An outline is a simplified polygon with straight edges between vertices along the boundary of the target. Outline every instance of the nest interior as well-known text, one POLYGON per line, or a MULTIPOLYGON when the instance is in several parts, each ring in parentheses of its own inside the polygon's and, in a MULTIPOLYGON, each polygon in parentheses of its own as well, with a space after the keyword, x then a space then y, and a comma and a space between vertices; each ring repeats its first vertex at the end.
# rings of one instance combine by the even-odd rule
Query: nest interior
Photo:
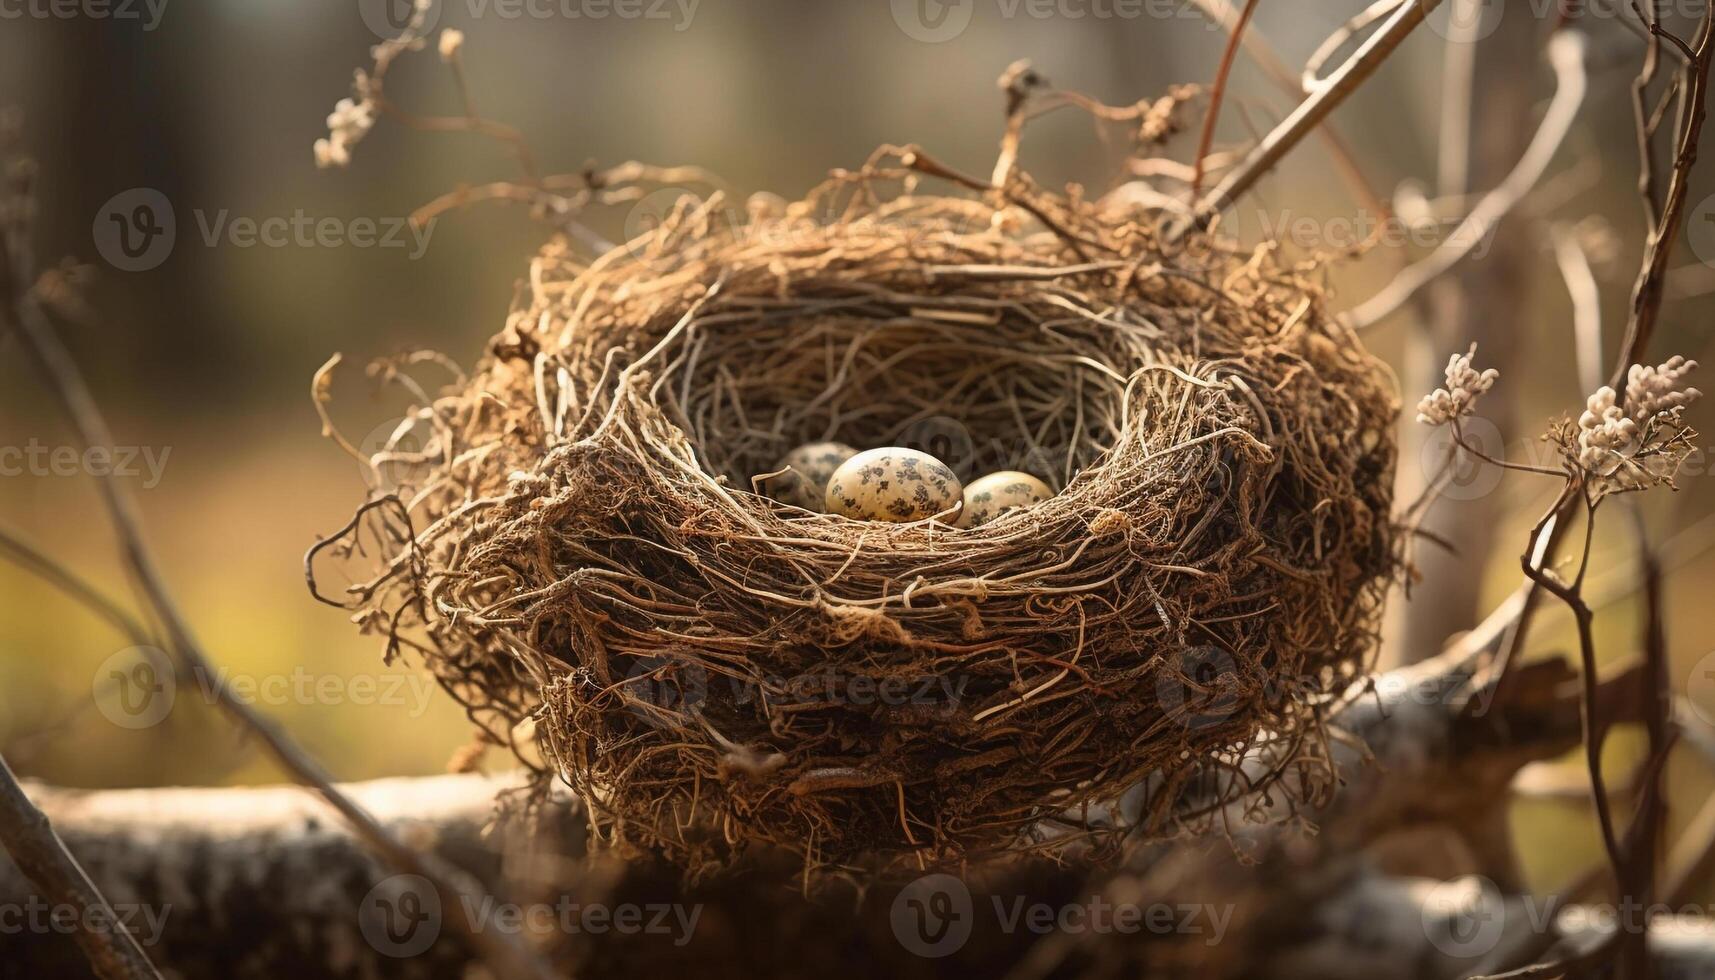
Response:
POLYGON ((514 740, 528 716, 545 765, 583 795, 604 837, 704 867, 760 843, 785 848, 816 867, 941 864, 1032 851, 1102 850, 1126 834, 1183 830, 1185 789, 1219 783, 1215 804, 1316 793, 1323 708, 1367 664, 1395 550, 1389 510, 1396 403, 1387 372, 1325 314, 1318 270, 1197 232, 1172 244, 1152 217, 1032 192, 998 200, 877 192, 877 170, 836 180, 793 206, 736 217, 720 198, 680 200, 652 232, 592 261, 561 240, 537 255, 508 322, 476 372, 418 407, 428 444, 409 455, 390 445, 373 459, 413 464, 401 492, 412 530, 382 533, 382 575, 352 591, 364 623, 422 654, 495 737, 514 740), (1057 494, 975 529, 859 521, 783 507, 752 487, 791 446, 824 438, 864 448, 915 441, 944 453, 963 479, 1002 467, 1037 472, 1057 494))

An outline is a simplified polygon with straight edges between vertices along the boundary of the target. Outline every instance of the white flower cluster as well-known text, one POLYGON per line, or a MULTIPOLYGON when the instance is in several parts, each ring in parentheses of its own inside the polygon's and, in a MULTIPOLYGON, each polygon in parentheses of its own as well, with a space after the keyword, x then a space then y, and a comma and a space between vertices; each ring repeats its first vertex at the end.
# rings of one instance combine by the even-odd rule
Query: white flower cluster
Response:
POLYGON ((1626 414, 1632 418, 1642 420, 1688 405, 1702 395, 1699 390, 1686 384, 1687 376, 1699 366, 1696 362, 1677 355, 1657 367, 1634 365, 1629 368, 1626 391, 1626 414))
POLYGON ((1682 409, 1701 396, 1699 391, 1685 383, 1690 372, 1696 368, 1696 362, 1677 356, 1656 367, 1634 365, 1629 369, 1627 391, 1623 404, 1612 387, 1605 386, 1589 397, 1586 410, 1577 421, 1576 458, 1579 466, 1599 480, 1599 490, 1639 489, 1670 481, 1684 457, 1682 409))
POLYGON ((1471 366, 1476 348, 1474 343, 1466 354, 1451 356, 1445 371, 1445 386, 1435 390, 1421 400, 1417 408, 1417 421, 1432 426, 1444 425, 1471 414, 1479 397, 1490 389, 1499 377, 1498 371, 1491 368, 1479 372, 1471 366))
POLYGON ((450 63, 456 60, 465 40, 465 36, 462 31, 452 28, 448 28, 443 30, 440 36, 438 48, 439 55, 444 62, 450 63))
MULTIPOLYGON (((329 136, 315 141, 314 154, 318 168, 349 164, 352 149, 374 126, 378 113, 375 95, 380 85, 360 68, 356 73, 354 91, 357 97, 341 99, 327 118, 329 136)), ((427 21, 435 0, 414 0, 412 17, 398 37, 384 41, 372 48, 377 80, 385 72, 386 66, 401 52, 419 50, 423 47, 427 21)), ((463 34, 455 29, 443 33, 440 48, 442 58, 450 61, 455 58, 463 41, 463 34)))
POLYGON ((1604 386, 1588 398, 1586 410, 1578 420, 1578 462, 1584 469, 1599 476, 1610 476, 1641 447, 1641 426, 1617 404, 1617 395, 1613 388, 1604 386))
MULTIPOLYGON (((340 99, 327 119, 330 134, 328 138, 318 139, 314 146, 317 167, 342 166, 349 164, 351 149, 373 128, 376 118, 375 104, 366 96, 360 101, 349 98, 340 99)), ((365 74, 359 71, 358 88, 362 89, 366 80, 365 74)))

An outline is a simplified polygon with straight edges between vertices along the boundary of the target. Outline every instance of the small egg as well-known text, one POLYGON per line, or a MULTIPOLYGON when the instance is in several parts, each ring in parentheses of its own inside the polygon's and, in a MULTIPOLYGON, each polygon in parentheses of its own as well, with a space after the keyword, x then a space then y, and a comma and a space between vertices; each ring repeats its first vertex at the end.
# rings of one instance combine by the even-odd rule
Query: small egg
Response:
POLYGON ((815 512, 824 512, 826 486, 833 473, 845 462, 857 454, 856 448, 838 442, 817 442, 800 445, 780 460, 774 470, 788 470, 767 481, 769 495, 781 502, 815 512))
POLYGON ((994 519, 1008 510, 1029 505, 1053 496, 1053 491, 1045 482, 1034 476, 1020 471, 1000 471, 982 476, 963 489, 964 507, 956 524, 960 527, 975 527, 994 519))
POLYGON ((826 508, 828 512, 852 518, 903 523, 922 520, 953 509, 961 498, 962 486, 953 471, 938 459, 926 453, 901 447, 886 447, 858 453, 842 464, 831 477, 826 492, 826 508))

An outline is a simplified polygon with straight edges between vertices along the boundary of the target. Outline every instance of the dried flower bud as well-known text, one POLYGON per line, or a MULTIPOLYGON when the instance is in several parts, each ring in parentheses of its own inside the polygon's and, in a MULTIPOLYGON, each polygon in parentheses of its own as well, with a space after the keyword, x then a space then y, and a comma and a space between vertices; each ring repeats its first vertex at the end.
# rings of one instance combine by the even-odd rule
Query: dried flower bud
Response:
POLYGON ((1444 425, 1471 414, 1479 397, 1493 387, 1499 376, 1498 371, 1491 368, 1479 372, 1471 366, 1476 348, 1474 343, 1466 354, 1451 356, 1444 373, 1445 386, 1434 390, 1419 402, 1417 419, 1421 423, 1433 426, 1444 425))
POLYGON ((1637 423, 1628 417, 1616 403, 1617 393, 1610 387, 1604 386, 1588 399, 1587 408, 1578 421, 1578 461, 1583 468, 1597 476, 1610 476, 1639 449, 1639 429, 1637 423))
POLYGON ((442 31, 439 40, 439 53, 442 60, 449 63, 457 58, 465 39, 463 32, 453 28, 447 28, 442 31))
POLYGON ((1641 423, 1649 420, 1660 414, 1673 411, 1688 405, 1702 395, 1699 390, 1685 383, 1689 375, 1698 366, 1696 362, 1677 355, 1655 368, 1632 364, 1628 372, 1625 405, 1627 416, 1641 423))

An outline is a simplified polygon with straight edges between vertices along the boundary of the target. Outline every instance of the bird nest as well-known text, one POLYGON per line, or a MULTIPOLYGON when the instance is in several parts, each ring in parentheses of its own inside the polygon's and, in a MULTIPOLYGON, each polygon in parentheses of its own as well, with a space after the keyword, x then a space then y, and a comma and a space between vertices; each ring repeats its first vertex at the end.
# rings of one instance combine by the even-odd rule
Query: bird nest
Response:
POLYGON ((339 544, 381 553, 381 574, 350 592, 363 624, 418 652, 497 740, 506 741, 584 797, 600 837, 702 867, 758 844, 782 847, 815 866, 940 865, 1033 851, 1100 853, 1125 835, 1184 831, 1184 799, 1295 801, 1328 785, 1321 735, 1326 705, 1367 667, 1394 555, 1390 505, 1396 404, 1387 372, 1325 313, 1315 265, 1296 267, 1199 231, 1171 237, 1157 214, 1047 195, 1020 179, 1006 196, 925 196, 912 184, 909 161, 842 175, 792 206, 760 200, 738 215, 721 198, 671 197, 651 229, 592 262, 562 239, 536 256, 514 311, 473 377, 457 379, 365 458, 409 474, 395 496, 369 503, 339 544), (1027 469, 1053 485, 1053 497, 967 530, 934 519, 896 525, 812 512, 771 500, 756 484, 792 446, 823 439, 862 447, 920 443, 966 477, 996 469, 1027 469))

